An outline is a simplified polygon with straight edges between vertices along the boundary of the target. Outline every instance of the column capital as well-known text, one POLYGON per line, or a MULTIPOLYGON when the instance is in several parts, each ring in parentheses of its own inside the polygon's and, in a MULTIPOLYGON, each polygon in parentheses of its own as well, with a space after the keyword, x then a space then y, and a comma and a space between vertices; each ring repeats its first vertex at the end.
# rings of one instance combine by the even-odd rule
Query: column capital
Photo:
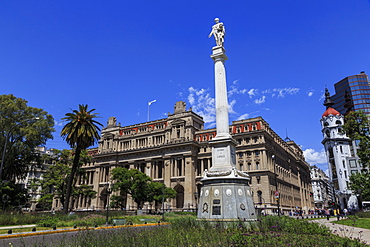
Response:
POLYGON ((226 53, 226 49, 225 51, 224 47, 220 46, 216 46, 212 48, 212 53, 211 58, 215 61, 222 60, 224 61, 228 59, 228 58, 225 53, 226 53))

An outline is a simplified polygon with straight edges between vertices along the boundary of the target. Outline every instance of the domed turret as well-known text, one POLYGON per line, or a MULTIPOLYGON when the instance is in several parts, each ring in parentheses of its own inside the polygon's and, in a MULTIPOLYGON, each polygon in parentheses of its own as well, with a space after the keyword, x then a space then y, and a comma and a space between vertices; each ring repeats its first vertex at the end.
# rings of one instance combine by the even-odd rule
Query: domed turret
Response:
POLYGON ((337 116, 341 115, 340 114, 338 111, 331 107, 328 107, 324 113, 323 113, 322 117, 328 117, 330 115, 337 116))

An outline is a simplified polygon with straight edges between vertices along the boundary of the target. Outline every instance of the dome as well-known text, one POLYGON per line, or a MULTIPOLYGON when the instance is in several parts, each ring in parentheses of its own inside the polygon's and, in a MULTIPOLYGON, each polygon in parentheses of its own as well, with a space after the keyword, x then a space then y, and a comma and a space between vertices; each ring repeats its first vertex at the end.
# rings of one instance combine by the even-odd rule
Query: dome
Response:
POLYGON ((335 115, 333 116, 337 115, 340 115, 340 113, 336 110, 333 108, 329 107, 323 114, 322 117, 326 117, 330 115, 335 115))

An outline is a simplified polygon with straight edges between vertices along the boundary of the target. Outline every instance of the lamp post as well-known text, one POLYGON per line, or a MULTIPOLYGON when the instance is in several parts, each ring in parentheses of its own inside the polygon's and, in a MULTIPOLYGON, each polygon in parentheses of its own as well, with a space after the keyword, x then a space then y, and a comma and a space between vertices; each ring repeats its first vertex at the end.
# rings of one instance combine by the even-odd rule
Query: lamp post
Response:
POLYGON ((109 219, 109 197, 112 192, 111 188, 110 188, 112 184, 108 182, 104 185, 104 186, 106 190, 106 198, 107 196, 106 203, 106 223, 107 227, 109 223, 108 217, 109 219))
POLYGON ((6 194, 3 194, 2 198, 3 206, 3 213, 5 209, 5 204, 8 202, 9 198, 10 197, 6 194))
POLYGON ((10 135, 12 130, 16 127, 24 123, 25 122, 34 120, 38 120, 39 118, 40 117, 36 117, 32 119, 27 119, 20 122, 16 124, 12 127, 9 130, 6 134, 6 136, 3 151, 1 163, 0 170, 0 180, 2 180, 2 174, 4 162, 6 150, 7 145, 8 141, 10 135))
POLYGON ((164 215, 164 190, 165 186, 163 183, 162 192, 162 221, 164 221, 165 220, 164 215))
POLYGON ((195 203, 195 207, 196 213, 197 215, 198 207, 198 193, 196 190, 194 193, 195 203))
POLYGON ((363 208, 362 207, 362 196, 361 198, 362 194, 361 196, 362 190, 363 189, 357 189, 358 197, 357 196, 358 200, 358 207, 361 212, 363 208))
POLYGON ((147 120, 149 123, 150 117, 150 106, 151 104, 156 102, 156 100, 151 100, 153 101, 148 102, 148 113, 147 120))

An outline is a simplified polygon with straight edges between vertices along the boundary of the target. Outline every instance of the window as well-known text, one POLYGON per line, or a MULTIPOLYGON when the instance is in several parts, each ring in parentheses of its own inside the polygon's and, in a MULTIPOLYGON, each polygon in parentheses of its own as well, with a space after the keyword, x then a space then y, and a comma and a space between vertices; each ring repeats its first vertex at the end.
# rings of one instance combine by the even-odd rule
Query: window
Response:
POLYGON ((356 168, 357 166, 356 161, 354 160, 350 160, 349 163, 351 168, 356 168))
POLYGON ((256 170, 260 169, 259 168, 259 162, 256 162, 256 170))

